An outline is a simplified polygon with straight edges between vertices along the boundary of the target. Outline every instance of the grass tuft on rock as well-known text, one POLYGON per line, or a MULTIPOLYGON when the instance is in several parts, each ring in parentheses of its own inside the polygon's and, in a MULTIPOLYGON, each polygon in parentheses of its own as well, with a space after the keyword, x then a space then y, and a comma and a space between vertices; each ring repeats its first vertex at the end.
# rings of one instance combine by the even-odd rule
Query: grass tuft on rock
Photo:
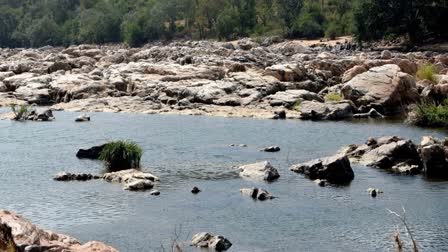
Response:
POLYGON ((335 92, 331 92, 327 94, 326 94, 324 98, 326 102, 338 102, 344 99, 343 98, 341 95, 341 94, 335 92))
POLYGON ((440 104, 436 104, 435 102, 425 101, 418 104, 416 106, 413 117, 412 122, 417 125, 421 126, 436 127, 448 127, 448 99, 446 99, 440 104))
POLYGON ((434 83, 438 82, 437 81, 436 75, 438 72, 436 67, 432 64, 425 64, 421 66, 420 66, 418 70, 416 76, 417 74, 418 79, 423 80, 428 80, 434 83))
POLYGON ((11 111, 14 113, 14 120, 21 121, 26 120, 30 113, 30 106, 28 105, 21 105, 19 106, 15 104, 10 104, 11 111))
POLYGON ((113 171, 117 171, 135 168, 140 168, 140 163, 143 151, 135 142, 129 141, 123 141, 113 141, 106 144, 100 154, 99 159, 104 162, 108 170, 113 171))

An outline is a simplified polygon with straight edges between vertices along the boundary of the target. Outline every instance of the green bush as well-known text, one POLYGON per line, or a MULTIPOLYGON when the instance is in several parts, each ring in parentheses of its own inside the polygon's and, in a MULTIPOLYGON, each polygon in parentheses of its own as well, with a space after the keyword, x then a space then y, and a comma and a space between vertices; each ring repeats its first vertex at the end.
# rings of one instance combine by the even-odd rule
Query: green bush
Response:
POLYGON ((448 127, 448 98, 443 103, 439 104, 432 102, 425 101, 417 104, 413 120, 412 120, 414 124, 421 126, 438 127, 448 127))
POLYGON ((15 104, 11 104, 10 107, 12 111, 14 114, 14 120, 21 121, 26 120, 30 113, 29 105, 20 105, 19 107, 15 104))
POLYGON ((331 93, 326 94, 324 98, 326 100, 324 101, 336 102, 340 101, 344 98, 338 93, 334 92, 329 92, 331 93))
POLYGON ((438 72, 436 68, 433 64, 425 64, 418 69, 417 73, 417 77, 422 80, 428 80, 432 82, 437 82, 436 74, 438 72))
POLYGON ((116 171, 129 169, 136 168, 140 168, 140 162, 143 152, 143 151, 136 143, 129 141, 113 141, 106 144, 100 154, 99 159, 103 161, 108 169, 112 171, 116 171))

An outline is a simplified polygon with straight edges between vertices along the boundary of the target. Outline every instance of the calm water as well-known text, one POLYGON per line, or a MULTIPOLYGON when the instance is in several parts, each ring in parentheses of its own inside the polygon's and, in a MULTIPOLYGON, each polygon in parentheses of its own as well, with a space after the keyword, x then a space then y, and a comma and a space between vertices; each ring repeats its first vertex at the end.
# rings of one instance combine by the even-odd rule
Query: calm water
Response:
POLYGON ((75 113, 56 112, 57 121, 49 123, 21 123, 0 120, 0 208, 12 210, 22 214, 43 227, 72 235, 83 241, 98 240, 108 243, 123 251, 160 251, 162 243, 166 246, 177 232, 180 240, 189 240, 195 232, 207 231, 224 235, 234 244, 231 251, 393 251, 391 235, 398 224, 397 220, 386 212, 387 208, 399 211, 403 205, 423 251, 448 251, 448 181, 430 181, 420 176, 410 177, 393 175, 367 167, 354 166, 355 179, 350 186, 320 188, 310 181, 288 170, 290 164, 332 154, 345 144, 364 142, 369 136, 398 135, 418 141, 424 135, 445 136, 444 132, 404 126, 398 123, 280 121, 180 116, 92 114, 92 123, 74 124, 75 113), (103 143, 112 139, 133 139, 144 148, 144 169, 162 177, 157 189, 161 191, 160 197, 150 196, 147 192, 139 193, 123 191, 120 186, 99 181, 80 183, 60 183, 52 181, 52 176, 61 171, 99 173, 102 165, 96 161, 78 160, 75 156, 77 149, 103 143), (244 180, 232 171, 231 166, 269 159, 279 170, 281 178, 273 184, 244 180), (239 188, 254 186, 262 187, 279 197, 273 201, 257 202, 240 195, 239 188), (368 197, 366 189, 373 186, 381 189, 386 193, 375 199, 368 197), (273 144, 281 146, 281 153, 261 153, 259 148, 273 144), (198 195, 191 195, 190 190, 195 185, 204 191, 198 195), (228 146, 232 144, 246 143, 249 148, 233 148, 228 146))

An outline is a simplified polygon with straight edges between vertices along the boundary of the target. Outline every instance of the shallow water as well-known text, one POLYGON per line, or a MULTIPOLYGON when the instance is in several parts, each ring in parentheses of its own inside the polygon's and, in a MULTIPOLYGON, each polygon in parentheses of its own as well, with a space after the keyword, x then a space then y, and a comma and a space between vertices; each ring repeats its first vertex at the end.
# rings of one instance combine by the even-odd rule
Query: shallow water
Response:
MULTIPOLYGON (((446 136, 445 132, 416 128, 393 122, 354 121, 350 122, 307 122, 291 120, 283 121, 205 117, 117 114, 93 114, 91 123, 73 123, 76 113, 56 112, 56 121, 48 123, 0 121, 0 208, 16 211, 43 227, 74 236, 83 241, 98 240, 108 243, 123 251, 160 251, 161 245, 167 246, 177 232, 180 240, 189 240, 194 233, 207 231, 226 236, 234 245, 229 251, 393 251, 391 236, 399 222, 385 209, 399 210, 404 206, 411 226, 423 251, 448 251, 448 181, 429 181, 421 176, 395 176, 379 170, 354 165, 355 179, 349 186, 320 188, 310 181, 288 170, 291 164, 333 154, 343 145, 363 142, 370 136, 397 135, 417 141, 424 135, 446 136), (63 183, 53 181, 52 176, 60 171, 99 173, 102 168, 100 162, 76 159, 75 154, 79 148, 100 144, 110 139, 131 139, 139 143, 145 151, 143 162, 144 169, 162 177, 157 189, 162 193, 158 197, 150 196, 148 192, 139 193, 123 191, 121 186, 100 181, 63 183), (276 183, 253 182, 238 177, 231 166, 269 159, 279 170, 281 177, 276 183), (239 188, 254 186, 264 188, 279 197, 271 201, 257 202, 240 195, 239 188), (283 150, 278 153, 263 153, 258 149, 270 145, 279 145, 283 150), (374 199, 365 192, 370 186, 382 189, 385 193, 374 199), (189 190, 196 185, 204 191, 193 196, 189 190), (240 143, 248 144, 248 148, 228 147, 240 143)), ((188 251, 200 251, 188 247, 188 251)))

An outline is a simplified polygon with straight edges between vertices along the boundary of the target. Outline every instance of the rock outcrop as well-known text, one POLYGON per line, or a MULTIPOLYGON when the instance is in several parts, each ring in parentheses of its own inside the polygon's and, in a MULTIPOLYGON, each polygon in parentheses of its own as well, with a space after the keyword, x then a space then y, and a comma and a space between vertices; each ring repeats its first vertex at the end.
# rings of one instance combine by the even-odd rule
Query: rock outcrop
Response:
POLYGON ((16 247, 16 250, 3 250, 1 246, 4 246, 4 240, 0 239, 0 251, 10 251, 19 252, 24 251, 61 252, 65 251, 82 252, 117 252, 119 251, 103 243, 94 241, 82 244, 77 240, 69 236, 41 229, 33 224, 28 220, 14 213, 4 210, 0 210, 0 237, 2 236, 11 242, 10 233, 16 246, 10 244, 8 245, 9 249, 16 247))
POLYGON ((393 171, 397 171, 401 173, 408 173, 405 171, 409 169, 409 173, 414 174, 419 172, 422 166, 417 147, 411 140, 407 140, 394 136, 387 136, 389 137, 371 138, 364 144, 360 145, 353 145, 346 147, 342 150, 342 153, 348 156, 352 162, 360 163, 364 165, 382 169, 387 169, 393 171), (416 170, 415 167, 419 167, 416 170))

